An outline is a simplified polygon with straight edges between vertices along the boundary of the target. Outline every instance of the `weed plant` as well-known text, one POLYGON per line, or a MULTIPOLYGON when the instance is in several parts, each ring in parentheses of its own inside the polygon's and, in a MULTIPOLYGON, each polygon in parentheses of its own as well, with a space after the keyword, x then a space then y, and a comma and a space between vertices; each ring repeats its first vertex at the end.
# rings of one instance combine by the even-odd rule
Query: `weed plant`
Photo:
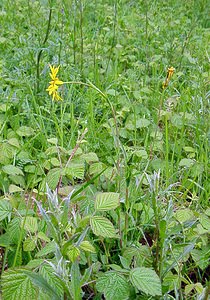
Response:
POLYGON ((210 222, 208 162, 209 132, 209 4, 208 0, 182 1, 66 0, 50 1, 0 0, 1 33, 0 38, 0 217, 0 246, 1 296, 2 300, 21 299, 31 300, 66 299, 104 299, 108 300, 173 299, 208 299, 210 291, 209 275, 209 240, 210 222))

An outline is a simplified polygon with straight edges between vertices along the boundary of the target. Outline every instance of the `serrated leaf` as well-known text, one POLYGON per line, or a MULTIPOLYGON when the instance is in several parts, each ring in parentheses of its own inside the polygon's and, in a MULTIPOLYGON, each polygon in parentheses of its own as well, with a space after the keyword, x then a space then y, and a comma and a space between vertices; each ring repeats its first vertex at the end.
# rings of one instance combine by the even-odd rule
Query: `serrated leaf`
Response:
POLYGON ((60 161, 56 158, 54 157, 50 159, 50 161, 53 167, 59 167, 60 165, 60 161))
POLYGON ((52 144, 57 145, 58 143, 58 139, 56 138, 51 138, 47 139, 48 142, 52 144))
POLYGON ((16 185, 12 184, 10 184, 9 189, 9 193, 13 193, 20 192, 24 191, 22 188, 16 185))
POLYGON ((142 118, 138 119, 137 118, 136 124, 136 128, 141 128, 148 127, 150 125, 150 121, 146 119, 142 118))
POLYGON ((37 218, 28 216, 25 219, 25 223, 23 219, 22 223, 24 224, 24 229, 31 233, 35 233, 38 229, 37 218))
POLYGON ((24 176, 24 174, 22 170, 18 167, 11 165, 6 165, 2 167, 2 169, 6 174, 11 175, 20 175, 24 176))
POLYGON ((129 285, 127 281, 124 276, 115 272, 111 271, 104 273, 104 275, 103 275, 97 279, 96 283, 96 287, 99 292, 104 293, 106 300, 110 300, 117 299, 124 300, 129 299, 129 289, 130 291, 129 285))
POLYGON ((0 221, 8 217, 10 218, 8 219, 10 219, 12 211, 12 207, 8 200, 4 199, 6 200, 0 200, 0 221))
POLYGON ((91 164, 89 170, 90 175, 97 174, 103 170, 105 166, 104 164, 100 162, 96 162, 96 163, 91 164))
POLYGON ((113 238, 117 236, 116 235, 115 229, 113 225, 107 218, 98 216, 94 216, 90 218, 90 222, 91 228, 93 231, 95 235, 109 238, 113 238))
POLYGON ((30 278, 31 282, 40 289, 40 288, 45 292, 46 292, 48 296, 51 296, 51 299, 54 300, 59 300, 61 299, 58 294, 57 292, 58 291, 54 289, 54 286, 49 285, 46 279, 40 274, 38 274, 29 270, 24 269, 23 272, 23 273, 27 275, 28 278, 30 278))
POLYGON ((39 272, 39 274, 43 276, 43 277, 51 287, 55 288, 56 286, 56 291, 60 298, 58 299, 63 299, 62 294, 63 296, 63 289, 61 281, 59 277, 57 276, 56 275, 53 269, 50 265, 46 264, 43 264, 40 269, 39 272))
MULTIPOLYGON (((21 218, 17 217, 16 217, 14 218, 13 218, 11 222, 10 222, 8 226, 7 231, 10 237, 11 243, 11 244, 14 243, 12 244, 17 244, 21 236, 21 218)), ((24 237, 24 233, 22 237, 23 239, 24 237)))
POLYGON ((98 155, 97 157, 96 153, 92 152, 84 154, 83 154, 79 157, 84 160, 88 163, 93 162, 98 162, 99 160, 98 155))
POLYGON ((27 299, 33 300, 37 300, 38 298, 38 289, 35 288, 30 279, 26 274, 24 274, 22 269, 8 269, 7 271, 3 273, 1 282, 2 288, 2 298, 5 300, 27 299))
POLYGON ((42 232, 38 232, 37 237, 42 240, 48 242, 50 242, 50 239, 45 235, 46 234, 42 232))
POLYGON ((64 173, 64 175, 77 178, 79 179, 83 179, 84 177, 85 167, 83 163, 71 163, 65 168, 64 173))
POLYGON ((201 214, 199 219, 201 224, 206 230, 210 231, 210 219, 207 215, 203 214, 201 214))
POLYGON ((17 150, 11 145, 6 142, 4 144, 3 142, 0 146, 0 162, 3 163, 4 163, 4 160, 5 162, 7 158, 13 158, 13 156, 17 150))
POLYGON ((131 270, 130 275, 130 279, 133 285, 139 290, 147 294, 148 295, 154 296, 158 296, 162 295, 161 284, 160 278, 158 276, 154 270, 148 268, 142 267, 138 268, 136 268, 131 270))
POLYGON ((182 167, 188 167, 188 168, 192 166, 195 162, 193 159, 184 158, 180 160, 182 161, 179 162, 179 166, 182 167))
POLYGON ((51 169, 48 173, 45 179, 45 180, 48 185, 50 189, 54 190, 56 187, 59 181, 61 174, 61 169, 59 168, 53 168, 55 169, 51 169))
POLYGON ((1 234, 0 237, 0 247, 5 247, 5 248, 9 246, 11 242, 9 234, 6 232, 5 234, 1 234))
POLYGON ((96 196, 95 205, 95 209, 99 211, 105 211, 117 208, 119 205, 120 204, 119 199, 119 193, 116 193, 110 192, 108 193, 98 193, 96 196))
POLYGON ((82 290, 80 284, 80 272, 78 262, 73 262, 71 268, 71 290, 72 288, 73 299, 78 300, 82 300, 82 290))
POLYGON ((53 241, 49 243, 36 254, 36 257, 40 257, 48 255, 50 253, 54 253, 56 250, 56 243, 53 241))
POLYGON ((188 208, 184 209, 181 209, 176 211, 175 216, 176 219, 181 223, 183 223, 189 220, 191 220, 195 218, 193 213, 192 210, 191 210, 188 208))
POLYGON ((17 148, 20 148, 20 146, 19 142, 17 138, 11 138, 7 141, 8 143, 9 144, 17 148))
POLYGON ((23 250, 25 251, 29 251, 29 252, 34 250, 36 246, 36 237, 30 238, 32 237, 28 238, 23 242, 23 250))
POLYGON ((200 250, 198 249, 193 249, 191 252, 192 259, 193 259, 196 264, 197 265, 203 270, 208 267, 210 258, 210 252, 209 247, 207 247, 205 248, 200 250))
POLYGON ((96 253, 96 251, 93 245, 88 241, 83 241, 80 243, 80 247, 82 250, 94 253, 96 253))
POLYGON ((68 251, 66 253, 69 258, 71 262, 75 262, 78 257, 79 257, 80 253, 79 247, 78 249, 77 247, 73 245, 70 247, 68 247, 68 251))
POLYGON ((21 127, 17 129, 16 133, 20 136, 22 137, 26 136, 28 137, 33 135, 34 133, 34 129, 30 127, 25 126, 21 126, 21 127))
POLYGON ((44 259, 32 259, 34 260, 30 260, 28 264, 26 265, 27 269, 34 269, 38 267, 44 263, 44 259))

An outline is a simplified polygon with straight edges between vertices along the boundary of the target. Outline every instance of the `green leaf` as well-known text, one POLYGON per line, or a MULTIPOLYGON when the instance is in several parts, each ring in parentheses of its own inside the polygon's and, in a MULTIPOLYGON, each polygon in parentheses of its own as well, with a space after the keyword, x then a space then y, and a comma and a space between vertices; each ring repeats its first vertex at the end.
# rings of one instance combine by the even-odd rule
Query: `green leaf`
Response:
POLYGON ((29 137, 27 136, 32 136, 34 133, 34 129, 30 127, 25 126, 21 126, 21 127, 17 129, 16 133, 20 136, 22 137, 25 136, 29 137))
POLYGON ((10 184, 9 189, 9 193, 13 193, 20 192, 24 191, 22 188, 16 185, 12 184, 10 184))
POLYGON ((199 219, 201 224, 206 230, 210 231, 210 219, 207 215, 203 214, 201 214, 199 219))
POLYGON ((32 233, 38 232, 37 231, 38 229, 37 218, 28 216, 25 219, 25 224, 23 219, 22 224, 24 223, 24 229, 29 232, 32 233))
POLYGON ((193 159, 184 158, 180 160, 182 161, 179 162, 179 166, 182 167, 187 167, 188 168, 192 166, 195 162, 193 159))
POLYGON ((66 253, 69 258, 71 262, 75 262, 78 257, 79 257, 80 253, 80 251, 76 246, 72 245, 73 246, 68 247, 68 249, 66 253))
POLYGON ((50 239, 45 235, 46 234, 42 232, 38 232, 37 237, 42 240, 48 242, 50 242, 50 239))
MULTIPOLYGON (((21 218, 17 217, 13 218, 11 222, 10 222, 8 226, 7 231, 10 237, 11 243, 16 244, 18 243, 20 238, 21 238, 21 218)), ((24 233, 22 237, 23 239, 24 237, 24 233)))
POLYGON ((21 169, 15 166, 11 165, 5 165, 7 166, 3 166, 2 169, 6 174, 13 175, 20 175, 24 176, 24 174, 21 169))
MULTIPOLYGON (((59 300, 61 299, 58 294, 57 291, 57 289, 54 289, 54 286, 49 285, 46 279, 42 276, 41 275, 26 269, 22 271, 29 277, 32 283, 40 289, 40 288, 47 293, 47 295, 51 296, 52 298, 52 300, 59 300)), ((23 298, 26 299, 28 298, 23 298)))
POLYGON ((82 292, 80 284, 80 272, 78 262, 74 262, 72 265, 71 270, 71 286, 73 295, 73 299, 77 300, 81 300, 82 298, 82 292))
POLYGON ((95 154, 97 153, 89 152, 91 153, 83 154, 79 157, 84 160, 88 163, 93 162, 98 162, 99 160, 97 155, 95 154))
POLYGON ((105 211, 109 210, 114 209, 119 206, 120 202, 119 201, 119 193, 116 193, 111 192, 107 193, 98 193, 96 196, 95 205, 95 209, 98 211, 105 211))
POLYGON ((8 219, 10 219, 12 211, 12 207, 9 201, 5 199, 6 200, 0 200, 0 221, 8 217, 10 218, 8 219))
POLYGON ((208 267, 210 258, 210 250, 208 246, 202 249, 193 249, 191 252, 192 259, 193 259, 196 264, 197 265, 203 270, 208 267))
POLYGON ((51 169, 48 173, 45 179, 45 180, 48 185, 50 189, 54 190, 56 187, 59 181, 61 174, 61 169, 59 168, 53 168, 55 169, 51 169))
POLYGON ((7 141, 8 143, 9 144, 17 148, 20 148, 20 146, 19 142, 17 138, 11 138, 7 141))
POLYGON ((81 179, 85 178, 84 177, 85 168, 84 163, 70 163, 69 162, 68 167, 65 168, 64 172, 63 176, 64 175, 68 176, 72 178, 73 177, 81 179))
POLYGON ((29 269, 33 269, 37 268, 41 265, 43 265, 44 261, 44 259, 33 259, 31 260, 30 260, 28 264, 25 266, 29 269))
POLYGON ((8 160, 8 158, 13 158, 13 156, 17 150, 16 148, 6 142, 0 145, 0 163, 5 164, 8 160))
POLYGON ((5 234, 1 234, 0 237, 0 247, 5 247, 5 248, 9 246, 11 242, 10 237, 7 231, 5 234))
POLYGON ((96 251, 93 245, 88 241, 83 241, 80 243, 80 247, 82 250, 94 253, 96 253, 96 251))
POLYGON ((140 268, 136 268, 131 270, 130 275, 130 279, 133 285, 139 290, 147 294, 148 295, 154 296, 158 296, 162 295, 161 284, 160 278, 158 276, 155 271, 149 268, 141 267, 140 268))
POLYGON ((27 238, 23 243, 23 250, 25 251, 29 251, 29 252, 34 250, 36 246, 36 239, 37 241, 36 237, 31 238, 32 237, 27 238))
POLYGON ((51 287, 56 288, 56 291, 60 298, 58 299, 63 299, 62 294, 63 296, 63 290, 62 283, 60 279, 55 273, 53 269, 50 265, 46 264, 43 264, 40 269, 39 272, 39 274, 43 276, 43 277, 51 287))
POLYGON ((5 300, 13 300, 20 299, 18 300, 24 299, 37 300, 38 298, 38 289, 34 287, 31 280, 23 271, 23 269, 8 269, 7 271, 3 273, 1 282, 2 288, 2 298, 5 300))
POLYGON ((98 216, 94 216, 90 218, 90 222, 91 228, 93 231, 95 235, 104 237, 111 238, 117 237, 116 234, 115 229, 113 225, 107 218, 98 216))
POLYGON ((36 257, 40 257, 48 255, 48 254, 53 252, 53 254, 56 250, 56 243, 53 241, 52 241, 49 243, 36 254, 36 257))
POLYGON ((188 208, 184 209, 177 210, 176 214, 175 212, 175 218, 181 223, 183 223, 187 221, 195 219, 193 212, 188 208))
POLYGON ((57 145, 58 143, 58 139, 56 138, 51 138, 47 139, 48 142, 52 144, 57 145))
POLYGON ((146 119, 142 118, 138 119, 137 118, 136 124, 136 128, 141 128, 148 127, 150 125, 150 121, 146 119))
POLYGON ((129 299, 129 285, 124 276, 115 272, 111 271, 104 273, 104 275, 103 275, 97 279, 96 283, 96 287, 99 292, 104 293, 106 300, 110 300, 117 299, 124 300, 129 299))

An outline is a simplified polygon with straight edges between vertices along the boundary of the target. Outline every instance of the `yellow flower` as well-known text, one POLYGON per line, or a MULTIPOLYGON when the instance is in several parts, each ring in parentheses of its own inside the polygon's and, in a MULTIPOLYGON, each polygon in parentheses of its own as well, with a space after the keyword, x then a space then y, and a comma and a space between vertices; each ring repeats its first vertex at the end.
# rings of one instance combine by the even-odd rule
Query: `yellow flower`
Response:
POLYGON ((173 75, 175 70, 175 68, 171 67, 170 66, 167 70, 167 74, 165 82, 163 84, 163 89, 164 89, 168 86, 169 82, 173 75))
POLYGON ((58 95, 58 89, 59 85, 65 84, 64 83, 64 82, 58 79, 57 74, 59 70, 59 66, 57 67, 51 66, 50 64, 50 72, 51 70, 50 76, 52 80, 48 83, 50 84, 46 90, 47 92, 48 90, 50 96, 51 94, 53 99, 54 100, 58 101, 63 99, 58 95))

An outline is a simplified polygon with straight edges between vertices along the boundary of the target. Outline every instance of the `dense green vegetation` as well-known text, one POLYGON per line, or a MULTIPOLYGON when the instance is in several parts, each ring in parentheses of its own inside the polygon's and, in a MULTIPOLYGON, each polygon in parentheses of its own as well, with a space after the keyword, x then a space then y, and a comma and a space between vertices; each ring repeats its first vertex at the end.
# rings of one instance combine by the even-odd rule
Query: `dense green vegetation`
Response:
POLYGON ((102 0, 39 0, 0 0, 0 96, 0 252, 1 294, 2 300, 21 299, 31 300, 66 299, 104 299, 108 300, 173 299, 208 299, 210 288, 208 281, 210 250, 209 245, 210 220, 208 167, 209 77, 209 2, 205 0, 174 1, 102 0), (52 96, 46 91, 51 80, 52 96), (57 91, 54 83, 62 80, 57 91), (63 101, 56 101, 57 92, 63 101), (49 75, 57 69, 54 79, 49 75))

